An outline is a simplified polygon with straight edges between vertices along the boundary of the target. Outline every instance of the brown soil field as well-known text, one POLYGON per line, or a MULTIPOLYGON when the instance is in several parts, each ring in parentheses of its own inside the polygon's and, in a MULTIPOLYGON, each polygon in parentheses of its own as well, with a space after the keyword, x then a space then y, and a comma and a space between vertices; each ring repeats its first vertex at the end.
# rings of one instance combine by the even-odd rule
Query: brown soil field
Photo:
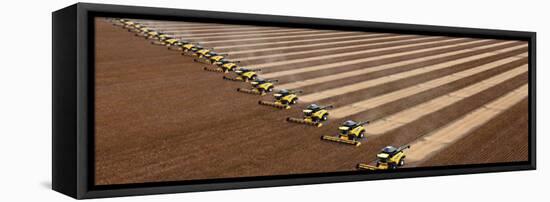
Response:
MULTIPOLYGON (((350 72, 415 60, 409 63, 362 74, 355 74, 317 84, 307 84, 299 88, 304 91, 304 96, 315 94, 323 95, 333 89, 346 89, 359 82, 381 79, 383 84, 354 89, 350 92, 321 99, 315 103, 335 105, 335 113, 345 107, 358 105, 362 101, 382 97, 410 87, 426 85, 436 79, 476 71, 473 75, 441 83, 413 95, 383 100, 380 105, 342 118, 332 118, 320 128, 285 122, 286 117, 301 117, 301 110, 310 103, 300 102, 289 110, 281 110, 257 104, 259 100, 273 100, 271 95, 261 96, 238 93, 237 88, 250 88, 248 83, 222 80, 223 74, 204 71, 205 64, 193 62, 193 57, 180 55, 180 52, 157 45, 99 17, 96 21, 95 152, 95 184, 102 185, 255 176, 279 175, 344 171, 353 171, 358 163, 372 162, 382 147, 389 145, 398 146, 410 143, 455 121, 518 88, 527 83, 527 71, 497 83, 468 97, 442 108, 380 135, 370 137, 359 147, 321 141, 320 135, 336 135, 339 124, 348 119, 376 121, 437 98, 512 71, 527 63, 525 42, 465 38, 433 37, 415 35, 393 38, 396 34, 338 32, 312 37, 301 33, 276 35, 269 30, 285 29, 264 27, 256 29, 236 26, 210 25, 204 23, 190 31, 193 23, 179 25, 150 23, 152 27, 158 29, 181 29, 188 36, 219 52, 229 52, 229 58, 263 57, 241 62, 246 66, 270 66, 259 72, 259 76, 332 64, 336 64, 336 68, 316 69, 279 77, 276 86, 350 72), (463 62, 393 80, 392 77, 447 62, 464 60, 463 62), (249 32, 260 34, 240 38, 235 36, 249 32), (308 61, 300 60, 317 57, 328 58, 308 61), (348 54, 341 57, 330 57, 336 54, 348 54), (301 51, 316 51, 311 53, 292 53, 301 51), (436 57, 451 52, 458 53, 436 57), (474 58, 487 53, 486 57, 474 58)), ((450 146, 438 151, 419 162, 411 162, 415 166, 429 166, 516 161, 527 161, 527 126, 528 122, 527 101, 523 100, 504 111, 450 146)))

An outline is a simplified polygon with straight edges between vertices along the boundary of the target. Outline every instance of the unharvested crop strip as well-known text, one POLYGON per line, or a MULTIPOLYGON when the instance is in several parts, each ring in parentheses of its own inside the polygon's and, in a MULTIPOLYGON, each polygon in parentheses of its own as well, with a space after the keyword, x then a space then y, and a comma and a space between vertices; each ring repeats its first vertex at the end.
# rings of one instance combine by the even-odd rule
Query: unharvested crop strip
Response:
MULTIPOLYGON (((272 78, 309 72, 330 69, 344 66, 351 65, 373 61, 390 58, 426 52, 443 49, 455 47, 482 42, 483 41, 474 40, 476 41, 471 41, 463 42, 455 44, 426 48, 410 51, 399 52, 391 54, 387 54, 350 60, 342 62, 337 62, 325 64, 309 66, 303 68, 287 70, 273 72, 262 74, 262 77, 268 78, 272 78)), ((385 48, 377 49, 373 49, 366 51, 360 51, 366 53, 371 53, 380 51, 384 51, 425 45, 442 43, 455 41, 458 39, 453 39, 451 40, 438 41, 432 42, 418 43, 400 46, 389 47, 385 48)), ((353 55, 358 52, 353 52, 353 54, 345 54, 348 55, 353 55)), ((264 69, 267 67, 261 66, 257 66, 264 69)))
POLYGON ((494 76, 477 83, 473 84, 450 93, 430 100, 402 111, 393 114, 369 124, 368 136, 380 135, 397 128, 421 118, 422 117, 437 111, 465 99, 499 84, 503 83, 521 74, 526 73, 529 65, 525 64, 521 66, 494 76))
POLYGON ((345 35, 359 35, 359 33, 343 33, 333 32, 330 32, 326 33, 316 33, 307 35, 291 36, 286 36, 268 37, 250 38, 236 39, 222 40, 203 42, 202 44, 208 45, 209 44, 212 46, 216 47, 215 43, 216 44, 233 43, 242 43, 240 42, 246 43, 247 41, 251 41, 272 40, 277 40, 277 41, 281 40, 288 41, 296 38, 311 37, 331 36, 336 35, 334 36, 345 35))
POLYGON ((414 43, 403 45, 386 47, 359 51, 343 53, 334 54, 329 56, 321 56, 302 58, 276 62, 268 62, 261 64, 256 64, 257 67, 262 68, 269 68, 271 67, 287 65, 295 63, 299 63, 315 61, 320 60, 327 60, 333 58, 342 58, 347 56, 351 56, 364 54, 369 53, 380 51, 384 51, 398 49, 411 47, 425 45, 436 44, 446 42, 453 42, 455 41, 466 40, 463 38, 443 39, 441 37, 428 37, 426 38, 420 38, 409 40, 413 42, 418 41, 422 41, 419 43, 414 43), (423 42, 427 39, 442 39, 442 40, 423 42))
MULTIPOLYGON (((339 47, 334 47, 326 48, 311 50, 301 51, 287 52, 283 53, 266 55, 260 56, 255 56, 238 58, 234 58, 234 60, 237 60, 242 62, 246 62, 252 60, 264 59, 268 60, 271 58, 283 58, 287 56, 289 56, 303 54, 315 53, 329 51, 335 51, 348 49, 353 48, 369 47, 378 45, 387 44, 399 43, 404 42, 421 40, 426 38, 401 39, 399 39, 403 37, 396 37, 396 39, 391 41, 363 44, 358 44, 349 46, 339 47)), ((370 39, 373 40, 375 39, 370 39)))
POLYGON ((310 79, 298 81, 277 86, 278 88, 287 89, 291 89, 314 85, 352 77, 390 69, 423 62, 431 60, 434 60, 451 56, 459 55, 460 54, 474 52, 483 49, 500 46, 512 43, 514 43, 512 40, 503 42, 482 46, 460 50, 443 53, 429 56, 391 63, 375 66, 367 68, 350 71, 318 77, 310 79))
MULTIPOLYGON (((241 27, 231 28, 215 27, 211 27, 210 28, 190 29, 186 29, 190 32, 197 33, 218 32, 229 31, 242 31, 249 30, 247 31, 262 30, 274 30, 277 28, 265 27, 241 27)), ((181 28, 158 28, 161 29, 163 32, 168 33, 172 33, 170 32, 181 30, 181 28)))
POLYGON ((244 28, 240 26, 235 26, 217 25, 213 25, 193 26, 176 26, 156 25, 145 25, 145 26, 153 29, 166 31, 179 30, 190 30, 188 31, 196 30, 215 29, 227 29, 240 28, 244 28))
MULTIPOLYGON (((298 29, 280 29, 276 30, 270 30, 250 31, 241 31, 223 32, 215 33, 195 34, 187 34, 187 31, 185 30, 170 33, 172 36, 177 37, 187 37, 191 38, 208 37, 228 36, 232 35, 249 34, 258 33, 256 34, 271 33, 285 33, 290 32, 301 31, 298 29)), ((307 31, 309 29, 303 29, 303 31, 307 31)))
MULTIPOLYGON (((301 43, 312 42, 310 43, 321 42, 339 40, 351 38, 357 38, 370 37, 374 35, 378 36, 382 34, 372 34, 366 33, 360 36, 354 35, 348 36, 348 35, 332 37, 320 38, 307 39, 301 40, 289 41, 267 42, 248 43, 240 44, 234 44, 219 46, 215 46, 215 48, 219 50, 222 49, 231 49, 240 48, 238 49, 250 47, 266 46, 281 45, 285 45, 291 43, 301 43)), ((248 50, 253 50, 251 49, 245 49, 248 50)))
POLYGON ((282 47, 272 47, 260 49, 248 50, 229 51, 225 53, 232 55, 243 54, 253 54, 261 52, 272 51, 283 51, 289 49, 306 48, 323 46, 332 45, 346 44, 351 43, 359 43, 371 41, 376 40, 390 39, 399 38, 410 37, 415 35, 401 35, 379 34, 365 34, 365 36, 381 36, 379 37, 368 38, 362 39, 350 40, 330 42, 326 43, 316 43, 300 45, 293 45, 282 47))
MULTIPOLYGON (((248 37, 246 38, 255 37, 257 38, 262 37, 272 36, 293 35, 304 35, 308 33, 323 33, 327 31, 309 30, 290 30, 288 31, 279 31, 275 32, 271 31, 249 32, 241 32, 225 33, 221 35, 211 36, 202 36, 190 34, 178 34, 172 35, 173 37, 186 39, 187 40, 201 40, 199 41, 217 40, 226 38, 241 37, 248 37)), ((185 33, 185 31, 182 32, 185 33)))
POLYGON ((434 154, 466 136, 472 131, 496 117, 504 111, 523 100, 528 96, 528 84, 526 84, 513 91, 497 99, 474 111, 469 113, 447 125, 430 133, 423 136, 410 144, 412 149, 407 153, 407 159, 411 166, 426 160, 434 154))
POLYGON ((205 23, 189 22, 177 21, 179 22, 167 21, 152 21, 146 20, 132 19, 128 19, 134 22, 136 22, 140 24, 152 26, 208 26, 206 25, 215 26, 215 25, 222 26, 241 26, 239 25, 232 25, 216 23, 205 23))
POLYGON ((341 118, 357 114, 370 109, 395 101, 403 98, 429 90, 473 75, 486 71, 517 60, 517 58, 511 57, 510 57, 485 64, 479 66, 446 76, 424 82, 420 84, 388 93, 368 99, 360 101, 331 110, 331 116, 335 118, 341 118))
MULTIPOLYGON (((418 75, 427 73, 441 69, 450 68, 456 65, 472 61, 490 57, 499 54, 494 52, 489 52, 458 59, 445 62, 411 70, 375 79, 365 81, 322 91, 305 95, 301 97, 301 100, 308 102, 313 102, 319 100, 325 99, 331 97, 341 95, 352 92, 368 88, 403 79, 418 75)), ((511 51, 518 50, 523 48, 528 45, 520 45, 504 49, 502 50, 511 51)), ((507 60, 514 60, 518 58, 510 58, 507 60)))

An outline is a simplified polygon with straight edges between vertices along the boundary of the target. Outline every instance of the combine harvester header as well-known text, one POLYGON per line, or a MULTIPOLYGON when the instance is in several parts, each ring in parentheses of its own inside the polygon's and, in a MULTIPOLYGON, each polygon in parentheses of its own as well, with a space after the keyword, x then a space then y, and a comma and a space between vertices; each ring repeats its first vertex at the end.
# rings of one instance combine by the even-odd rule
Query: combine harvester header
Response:
POLYGON ((269 106, 281 109, 290 109, 292 104, 293 105, 298 102, 298 98, 297 94, 303 92, 300 90, 292 90, 282 89, 273 95, 275 100, 274 102, 261 100, 258 103, 261 105, 269 106))
POLYGON ((323 126, 322 122, 329 120, 328 119, 329 114, 328 109, 332 109, 333 105, 324 106, 320 106, 316 104, 309 104, 306 109, 302 110, 304 114, 304 118, 287 117, 286 121, 294 123, 303 124, 319 127, 323 126))
POLYGON ((236 90, 239 92, 250 94, 258 95, 262 95, 262 96, 269 92, 272 92, 274 88, 274 84, 272 84, 279 81, 277 80, 271 80, 259 78, 257 78, 257 79, 249 83, 253 86, 252 87, 251 89, 239 88, 236 90))

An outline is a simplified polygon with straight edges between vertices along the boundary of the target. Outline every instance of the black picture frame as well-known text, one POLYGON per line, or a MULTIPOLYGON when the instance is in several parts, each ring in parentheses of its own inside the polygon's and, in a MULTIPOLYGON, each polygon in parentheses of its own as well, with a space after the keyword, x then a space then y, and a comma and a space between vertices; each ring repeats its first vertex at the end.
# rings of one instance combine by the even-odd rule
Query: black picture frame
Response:
POLYGON ((528 170, 536 170, 536 32, 530 32, 466 28, 405 24, 311 18, 189 10, 82 3, 78 3, 52 13, 52 42, 52 61, 53 87, 52 104, 53 113, 52 134, 52 189, 77 199, 122 196, 202 191, 295 185, 418 177, 528 170), (93 19, 98 16, 168 20, 181 20, 207 22, 317 28, 340 30, 347 30, 449 36, 518 40, 528 41, 529 47, 529 152, 528 161, 524 162, 448 166, 440 167, 401 169, 397 172, 388 171, 367 173, 358 171, 315 174, 302 174, 294 175, 201 180, 136 184, 112 185, 94 185, 94 126, 94 50, 94 26, 93 19))

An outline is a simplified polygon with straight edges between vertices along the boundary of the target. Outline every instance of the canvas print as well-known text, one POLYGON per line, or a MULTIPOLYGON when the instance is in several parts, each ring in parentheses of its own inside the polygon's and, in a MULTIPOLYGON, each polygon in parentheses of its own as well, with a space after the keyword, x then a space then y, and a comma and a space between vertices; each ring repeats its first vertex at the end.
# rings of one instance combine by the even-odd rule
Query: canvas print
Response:
POLYGON ((94 27, 95 38, 94 185, 108 185, 212 179, 354 171, 361 173, 395 172, 416 168, 528 161, 528 126, 529 122, 528 95, 528 41, 337 30, 221 23, 96 17, 94 27))

